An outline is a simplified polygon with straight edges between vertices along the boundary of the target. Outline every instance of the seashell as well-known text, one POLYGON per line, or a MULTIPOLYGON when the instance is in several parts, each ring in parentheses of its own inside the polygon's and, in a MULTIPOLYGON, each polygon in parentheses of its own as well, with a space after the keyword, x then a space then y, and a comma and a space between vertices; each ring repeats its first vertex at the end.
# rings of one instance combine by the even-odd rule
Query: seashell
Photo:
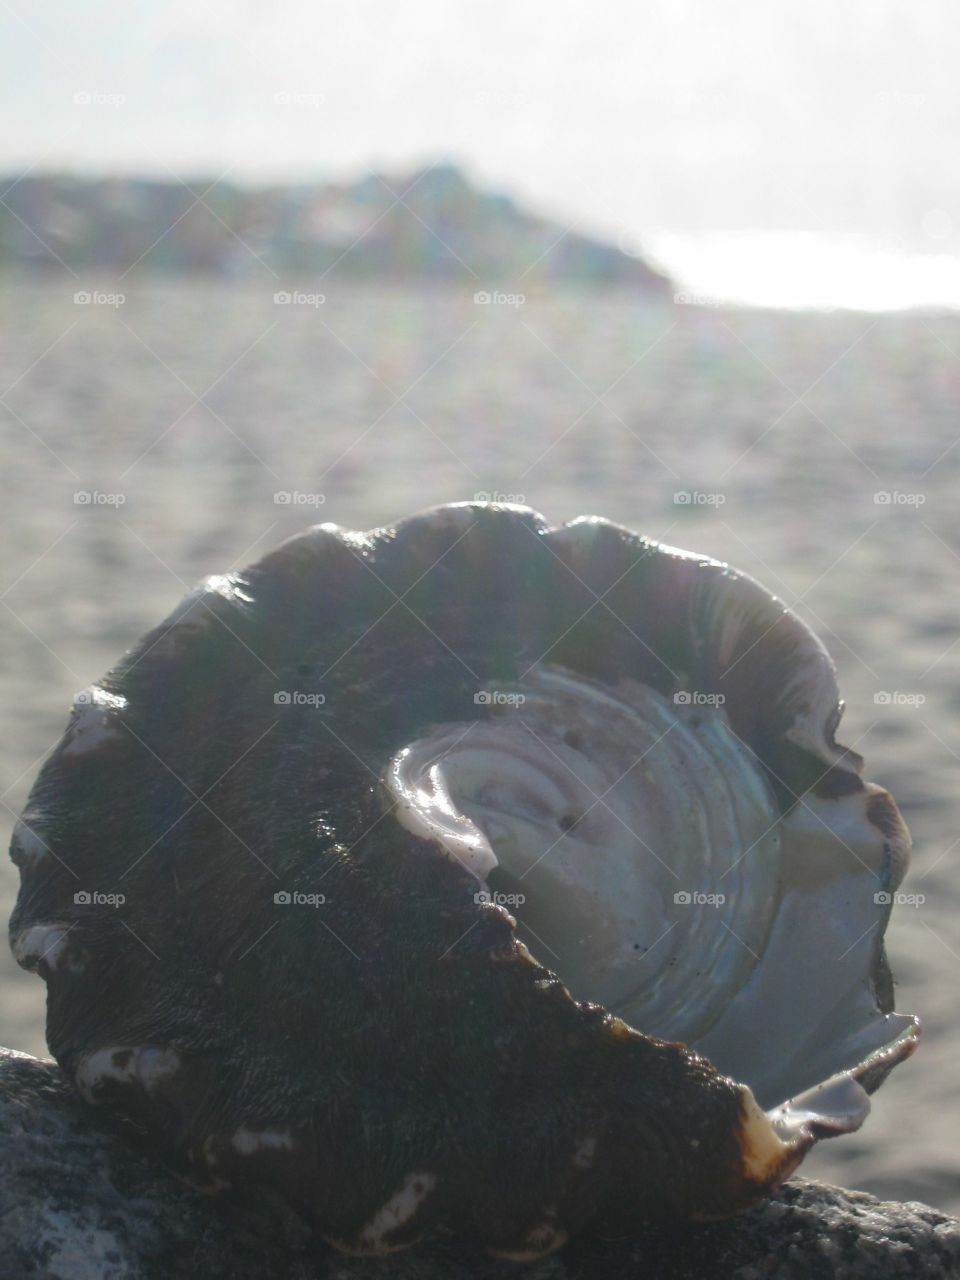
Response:
POLYGON ((609 1236, 634 1234, 646 1223, 732 1215, 776 1188, 817 1139, 857 1129, 878 1084, 917 1044, 918 1020, 896 1013, 882 938, 910 844, 892 797, 861 778, 862 759, 834 740, 841 712, 831 660, 812 632, 748 576, 592 517, 553 529, 529 508, 458 503, 361 535, 323 524, 289 541, 244 572, 210 579, 82 698, 64 740, 40 773, 14 847, 23 882, 10 930, 17 957, 47 980, 49 1047, 84 1097, 138 1122, 163 1157, 196 1183, 216 1188, 251 1179, 272 1185, 338 1249, 376 1253, 403 1247, 441 1227, 504 1258, 539 1258, 585 1228, 609 1236))

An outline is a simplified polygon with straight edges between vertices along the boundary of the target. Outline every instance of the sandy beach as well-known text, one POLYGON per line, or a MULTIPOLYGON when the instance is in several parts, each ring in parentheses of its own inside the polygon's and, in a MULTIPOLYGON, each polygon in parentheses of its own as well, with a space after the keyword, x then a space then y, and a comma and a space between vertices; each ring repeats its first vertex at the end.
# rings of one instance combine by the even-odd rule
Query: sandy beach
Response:
MULTIPOLYGON (((75 305, 71 285, 6 282, 1 322, 6 548, 0 696, 4 845, 42 759, 59 737, 73 693, 95 680, 201 576, 240 566, 311 522, 370 528, 436 502, 486 497, 530 503, 556 523, 583 513, 601 514, 661 540, 731 562, 777 592, 823 639, 837 663, 846 712, 839 737, 866 757, 868 776, 892 790, 914 835, 914 863, 904 887, 919 903, 896 909, 887 938, 900 1009, 923 1017, 921 1050, 882 1089, 860 1134, 820 1146, 803 1170, 852 1187, 960 1212, 960 1003, 960 888, 957 881, 960 760, 960 509, 960 319, 952 315, 764 312, 654 303, 616 294, 569 294, 476 305, 471 291, 355 289, 314 302, 275 304, 272 289, 217 283, 126 283, 123 302, 75 305)), ((43 1055, 43 984, 18 968, 3 949, 0 1043, 43 1055)), ((0 888, 5 915, 17 892, 16 870, 3 861, 0 888)))

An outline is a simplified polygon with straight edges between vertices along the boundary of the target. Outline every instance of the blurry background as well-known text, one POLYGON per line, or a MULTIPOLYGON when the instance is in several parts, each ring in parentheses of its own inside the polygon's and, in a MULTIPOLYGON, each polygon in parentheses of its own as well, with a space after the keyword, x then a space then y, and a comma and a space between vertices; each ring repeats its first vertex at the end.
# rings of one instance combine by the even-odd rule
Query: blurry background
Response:
MULTIPOLYGON (((68 5, 6 4, 0 154, 0 403, 7 552, 2 584, 0 704, 4 838, 63 722, 72 694, 96 678, 202 574, 238 566, 317 519, 368 528, 434 502, 488 496, 534 504, 555 522, 590 511, 737 564, 780 594, 822 637, 835 657, 848 707, 842 734, 898 798, 917 841, 908 890, 924 901, 896 909, 888 937, 900 1008, 925 1017, 922 1051, 882 1088, 863 1133, 819 1148, 806 1168, 844 1184, 960 1210, 957 850, 960 484, 960 236, 957 60, 960 13, 945 0, 765 5, 759 0, 582 3, 352 0, 68 5)), ((2 1042, 42 1054, 42 984, 2 957, 2 1042)), ((17 890, 12 867, 0 876, 5 909, 17 890)))

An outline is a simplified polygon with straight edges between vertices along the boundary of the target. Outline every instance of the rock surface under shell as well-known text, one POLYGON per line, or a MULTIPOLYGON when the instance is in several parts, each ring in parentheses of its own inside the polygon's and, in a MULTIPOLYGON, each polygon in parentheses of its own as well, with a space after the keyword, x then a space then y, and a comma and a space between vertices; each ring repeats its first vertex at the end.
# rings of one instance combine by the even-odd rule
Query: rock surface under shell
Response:
POLYGON ((344 1257, 323 1246, 312 1245, 289 1211, 259 1193, 246 1202, 197 1195, 82 1104, 55 1064, 2 1050, 0 1054, 0 1252, 4 1275, 23 1280, 166 1280, 190 1273, 211 1280, 496 1280, 757 1280, 895 1280, 899 1277, 950 1280, 960 1276, 960 1223, 926 1206, 877 1201, 874 1197, 801 1180, 790 1181, 769 1201, 738 1218, 693 1229, 651 1232, 641 1241, 608 1245, 586 1238, 529 1268, 495 1262, 439 1242, 382 1260, 344 1257))

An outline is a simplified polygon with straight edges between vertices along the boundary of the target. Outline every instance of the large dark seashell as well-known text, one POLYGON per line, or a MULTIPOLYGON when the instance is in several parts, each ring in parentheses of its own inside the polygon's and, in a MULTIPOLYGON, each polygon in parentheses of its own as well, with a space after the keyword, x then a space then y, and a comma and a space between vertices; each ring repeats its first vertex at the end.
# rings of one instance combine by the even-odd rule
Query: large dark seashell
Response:
POLYGON ((404 1247, 440 1225, 507 1257, 536 1258, 583 1228, 628 1235, 649 1221, 724 1216, 751 1204, 790 1174, 815 1139, 859 1126, 871 1091, 916 1044, 916 1019, 895 1014, 881 937, 908 857, 908 835, 890 796, 860 779, 861 759, 833 740, 840 712, 830 658, 808 629, 751 579, 592 518, 553 530, 525 508, 457 504, 363 535, 320 525, 241 573, 209 580, 77 702, 64 739, 42 771, 13 844, 23 883, 11 926, 15 954, 47 980, 49 1047, 86 1098, 137 1120, 173 1166, 214 1187, 253 1177, 274 1185, 336 1246, 361 1253, 404 1247))

